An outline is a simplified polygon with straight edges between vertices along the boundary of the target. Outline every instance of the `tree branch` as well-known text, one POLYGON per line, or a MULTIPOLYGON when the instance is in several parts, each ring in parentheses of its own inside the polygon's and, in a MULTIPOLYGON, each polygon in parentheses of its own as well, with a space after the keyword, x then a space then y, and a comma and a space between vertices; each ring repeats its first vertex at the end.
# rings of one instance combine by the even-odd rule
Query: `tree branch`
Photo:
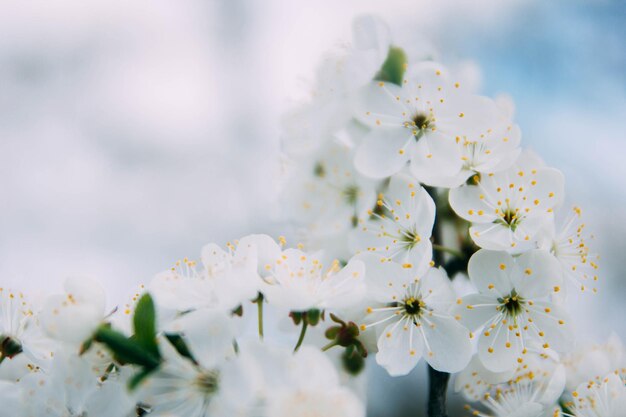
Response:
MULTIPOLYGON (((429 364, 428 368, 429 382, 429 389, 427 409, 427 413, 428 417, 448 417, 446 406, 446 396, 448 383, 450 374, 433 369, 429 364)), ((434 245, 438 246, 442 244, 441 215, 437 213, 433 227, 432 238, 434 245)), ((444 262, 443 252, 436 250, 433 253, 433 260, 436 266, 443 266, 444 262)), ((436 203, 436 207, 440 207, 440 202, 437 201, 439 196, 436 189, 431 187, 426 187, 426 189, 436 203)))

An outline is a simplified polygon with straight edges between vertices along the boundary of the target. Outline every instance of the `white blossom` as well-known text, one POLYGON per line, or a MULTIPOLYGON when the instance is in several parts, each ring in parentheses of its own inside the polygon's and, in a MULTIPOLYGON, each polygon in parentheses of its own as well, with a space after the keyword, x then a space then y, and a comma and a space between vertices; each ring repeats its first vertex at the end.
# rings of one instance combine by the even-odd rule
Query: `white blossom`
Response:
POLYGON ((453 188, 461 185, 474 175, 486 175, 507 169, 514 163, 520 153, 519 145, 521 138, 521 132, 518 126, 513 123, 503 110, 498 109, 498 112, 482 132, 455 137, 453 142, 447 138, 446 142, 440 141, 419 140, 412 158, 411 169, 412 174, 423 183, 433 186, 453 188))
POLYGON ((562 393, 565 383, 565 373, 562 366, 556 366, 554 370, 547 371, 542 369, 527 369, 520 373, 514 378, 506 383, 494 386, 482 396, 481 402, 490 412, 486 413, 476 410, 473 415, 484 417, 544 417, 549 413, 562 393))
POLYGON ((351 239, 352 248, 356 252, 369 252, 377 254, 384 261, 394 261, 411 266, 415 266, 419 269, 429 264, 432 258, 432 247, 430 239, 435 218, 435 203, 427 191, 408 175, 398 174, 391 178, 387 191, 379 196, 377 203, 377 211, 370 210, 367 218, 359 220, 359 225, 352 234, 351 239))
POLYGON ((406 268, 394 262, 382 262, 370 253, 359 257, 366 262, 367 271, 368 295, 372 304, 366 308, 366 315, 361 330, 376 328, 378 336, 376 361, 388 371, 390 375, 405 375, 413 369, 422 357, 435 369, 447 372, 458 372, 468 364, 472 354, 469 333, 449 312, 455 301, 455 296, 448 277, 442 269, 430 268, 406 268))
POLYGON ((0 351, 0 362, 16 354, 23 353, 28 357, 30 361, 37 361, 51 358, 52 351, 55 347, 55 343, 44 334, 39 324, 39 321, 31 305, 23 293, 6 288, 0 288, 0 341, 3 347, 0 351))
POLYGON ((567 373, 567 385, 568 389, 573 390, 583 382, 599 378, 613 371, 617 370, 626 376, 626 348, 621 341, 617 334, 612 333, 605 343, 600 344, 596 343, 580 348, 564 357, 563 360, 567 373))
POLYGON ((40 316, 43 329, 50 337, 61 341, 78 345, 87 340, 101 323, 105 316, 106 299, 104 290, 99 282, 89 277, 73 277, 65 280, 63 294, 56 294, 48 296, 44 303, 40 316))
MULTIPOLYGON (((334 240, 339 239, 357 225, 359 219, 375 206, 377 198, 377 182, 364 177, 355 170, 351 161, 351 150, 347 145, 332 143, 322 149, 321 153, 316 153, 310 158, 294 161, 294 168, 288 183, 283 191, 283 208, 288 218, 304 230, 303 242, 307 248, 327 250, 334 240)), ((338 252, 348 257, 347 250, 338 252)))
POLYGON ((283 352, 283 357, 287 357, 282 367, 278 372, 274 369, 265 373, 277 373, 282 378, 273 380, 273 384, 269 387, 267 397, 267 417, 365 417, 365 407, 358 397, 349 389, 341 385, 338 373, 331 361, 318 349, 310 346, 303 346, 296 354, 290 357, 287 352, 283 352))
POLYGON ((485 249, 496 250, 504 250, 514 253, 519 253, 535 246, 535 240, 542 228, 554 220, 553 212, 563 199, 564 191, 564 176, 556 169, 548 168, 528 154, 522 154, 514 166, 502 172, 480 176, 475 183, 450 190, 449 201, 452 208, 458 216, 472 223, 470 230, 470 236, 477 245, 485 249))
POLYGON ((185 258, 181 261, 177 261, 174 267, 155 276, 149 286, 149 290, 154 296, 160 306, 170 309, 182 311, 200 308, 211 308, 215 307, 230 310, 235 308, 242 303, 255 298, 261 283, 257 270, 257 247, 254 243, 240 242, 233 244, 228 244, 227 252, 214 243, 203 246, 200 266, 196 261, 185 258))
POLYGON ((329 310, 350 308, 361 300, 365 292, 365 272, 363 263, 358 260, 350 260, 346 266, 342 267, 339 260, 333 260, 327 263, 321 253, 315 253, 309 254, 298 249, 286 249, 278 254, 274 259, 270 259, 265 266, 266 272, 262 292, 267 298, 270 304, 293 311, 302 312, 310 309, 329 310))
POLYGON ((31 373, 20 380, 21 395, 24 416, 51 417, 63 417, 86 416, 93 417, 125 416, 135 409, 135 402, 126 389, 126 383, 128 375, 117 373, 109 374, 104 381, 99 374, 95 373, 92 365, 86 358, 60 350, 55 353, 55 357, 49 369, 31 373))
POLYGON ((140 384, 139 399, 150 407, 150 414, 155 416, 220 417, 245 416, 255 399, 256 389, 252 383, 256 380, 253 376, 254 369, 234 355, 232 342, 233 338, 231 319, 222 311, 203 309, 184 316, 172 329, 181 331, 185 342, 194 358, 195 362, 179 354, 167 340, 161 340, 159 347, 164 361, 157 370, 140 384))
POLYGON ((538 242, 538 246, 543 249, 549 250, 561 265, 565 276, 572 285, 582 291, 591 288, 593 292, 597 291, 595 286, 598 279, 597 271, 599 257, 592 249, 590 244, 594 237, 588 231, 585 223, 582 219, 582 210, 578 207, 573 207, 572 211, 557 228, 551 221, 545 228, 538 242))
MULTIPOLYGON (((572 393, 572 400, 566 404, 571 414, 562 413, 563 416, 574 417, 623 417, 626 410, 626 381, 616 373, 611 373, 604 377, 595 379, 582 383, 577 390, 572 393)), ((560 416, 556 412, 555 416, 560 416)))
MULTIPOLYGON (((448 154, 458 152, 456 138, 476 138, 493 126, 493 121, 498 109, 493 101, 485 97, 476 96, 466 91, 460 84, 450 79, 448 72, 442 65, 432 62, 422 62, 410 67, 406 72, 402 87, 388 82, 376 81, 361 90, 355 105, 355 117, 363 123, 371 127, 371 131, 359 146, 355 156, 355 165, 359 171, 366 175, 376 178, 388 177, 400 171, 410 159, 414 165, 413 157, 426 147, 432 153, 448 154)), ((452 166, 446 169, 449 173, 460 168, 463 161, 459 158, 442 158, 452 166)))
POLYGON ((468 268, 469 278, 480 293, 466 296, 458 300, 455 310, 456 317, 471 330, 483 329, 480 333, 478 341, 478 355, 485 368, 495 372, 501 372, 515 367, 518 363, 522 363, 531 343, 537 342, 546 350, 551 347, 557 351, 567 351, 571 345, 572 332, 568 318, 562 308, 550 302, 549 295, 559 291, 562 279, 560 267, 555 259, 547 251, 533 250, 526 252, 515 258, 505 252, 480 250, 471 257, 468 268))

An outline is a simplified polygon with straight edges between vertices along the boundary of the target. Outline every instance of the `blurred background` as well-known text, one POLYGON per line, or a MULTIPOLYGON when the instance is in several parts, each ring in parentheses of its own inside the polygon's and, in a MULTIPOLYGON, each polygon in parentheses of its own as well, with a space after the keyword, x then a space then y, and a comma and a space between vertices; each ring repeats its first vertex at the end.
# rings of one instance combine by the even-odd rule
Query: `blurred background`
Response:
MULTIPOLYGON (((506 92, 513 98, 525 145, 537 151, 548 163, 563 170, 567 179, 567 203, 582 206, 602 257, 600 295, 574 296, 573 310, 582 340, 604 340, 612 329, 626 340, 626 256, 626 132, 626 3, 618 0, 557 0, 387 1, 193 0, 175 2, 160 0, 29 1, 0 1, 0 284, 33 292, 57 290, 66 276, 89 274, 101 279, 114 304, 125 300, 132 289, 184 256, 196 257, 203 243, 222 242, 252 232, 283 233, 286 226, 277 220, 274 203, 281 114, 307 95, 317 65, 325 51, 350 41, 351 19, 362 12, 382 15, 402 42, 428 39, 440 50, 443 63, 472 61, 481 71, 482 92, 491 95, 506 92)), ((420 368, 408 377, 391 379, 380 368, 370 367, 370 416, 422 416, 425 370, 420 368)))

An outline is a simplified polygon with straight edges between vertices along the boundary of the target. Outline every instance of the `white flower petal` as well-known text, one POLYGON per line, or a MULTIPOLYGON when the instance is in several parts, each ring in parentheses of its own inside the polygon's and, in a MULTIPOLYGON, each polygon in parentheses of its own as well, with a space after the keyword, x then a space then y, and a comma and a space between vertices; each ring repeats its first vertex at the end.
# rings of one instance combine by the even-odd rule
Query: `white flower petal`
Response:
POLYGON ((421 357, 424 349, 423 337, 413 323, 409 320, 402 319, 401 321, 388 325, 380 335, 378 341, 378 352, 376 356, 376 362, 385 368, 391 376, 399 376, 408 374, 415 366, 421 357))
POLYGON ((522 254, 516 258, 517 267, 511 277, 514 286, 517 292, 522 298, 529 299, 534 299, 548 296, 562 282, 562 273, 561 268, 558 262, 549 252, 541 250, 532 250, 522 254))
POLYGON ((468 272, 470 280, 481 293, 495 297, 501 297, 510 294, 513 288, 513 284, 511 281, 511 276, 517 267, 512 256, 505 252, 499 251, 493 251, 482 249, 473 254, 468 263, 468 272))
POLYGON ((470 360, 472 355, 472 347, 469 335, 469 330, 457 322, 454 318, 445 316, 438 315, 428 316, 422 320, 422 329, 426 339, 426 346, 427 350, 424 354, 425 360, 435 369, 439 371, 452 373, 460 371, 466 367, 470 360))
POLYGON ((403 127, 396 128, 375 129, 367 135, 357 149, 354 161, 356 169, 363 175, 373 178, 383 178, 388 177, 400 171, 407 163, 409 156, 409 151, 407 148, 414 139, 412 133, 403 127))

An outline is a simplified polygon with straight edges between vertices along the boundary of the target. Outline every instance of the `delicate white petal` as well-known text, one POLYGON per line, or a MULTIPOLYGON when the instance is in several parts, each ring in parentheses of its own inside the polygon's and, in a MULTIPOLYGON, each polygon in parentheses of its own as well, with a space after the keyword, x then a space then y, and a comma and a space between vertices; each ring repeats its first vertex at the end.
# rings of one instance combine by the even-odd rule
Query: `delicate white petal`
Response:
POLYGON ((380 335, 378 341, 378 352, 376 356, 376 362, 385 368, 391 376, 399 376, 408 374, 415 366, 421 357, 424 349, 424 341, 418 329, 408 320, 402 320, 388 325, 380 335))
POLYGON ((472 353, 472 346, 470 342, 469 331, 452 317, 436 315, 430 316, 426 315, 426 318, 422 319, 422 329, 426 339, 426 350, 424 354, 425 360, 435 369, 440 371, 453 373, 458 372, 465 368, 471 359, 472 353))
POLYGON ((403 127, 394 128, 375 129, 367 135, 357 149, 354 161, 356 169, 363 175, 373 178, 382 178, 390 176, 400 171, 407 163, 409 156, 409 150, 407 149, 413 139, 412 133, 403 127))
POLYGON ((512 256, 505 252, 493 251, 482 249, 472 255, 468 264, 468 272, 470 280, 481 293, 487 295, 493 294, 494 298, 505 296, 511 293, 513 286, 511 280, 511 276, 517 267, 512 256))
POLYGON ((559 286, 562 280, 562 273, 558 261, 546 251, 540 250, 531 250, 520 255, 516 260, 517 267, 513 273, 511 279, 517 292, 522 298, 533 299, 545 297, 554 291, 555 287, 559 286))

